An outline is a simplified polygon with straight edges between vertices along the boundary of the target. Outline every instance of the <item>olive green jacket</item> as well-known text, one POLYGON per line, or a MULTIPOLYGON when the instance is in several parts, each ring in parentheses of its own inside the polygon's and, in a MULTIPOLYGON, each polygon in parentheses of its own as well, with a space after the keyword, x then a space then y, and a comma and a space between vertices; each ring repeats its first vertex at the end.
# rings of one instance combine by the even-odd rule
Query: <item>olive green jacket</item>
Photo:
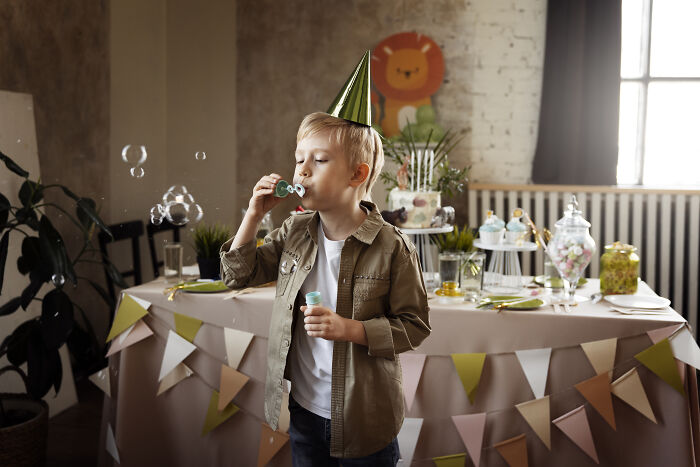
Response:
MULTIPOLYGON (((368 347, 338 340, 333 344, 331 407, 331 455, 340 458, 361 457, 385 448, 398 433, 403 422, 404 410, 401 367, 396 354, 416 348, 430 334, 429 313, 426 292, 415 247, 405 234, 383 220, 374 204, 362 200, 361 207, 369 214, 358 230, 346 239, 341 254, 336 311, 340 316, 361 321, 366 331, 368 347)), ((265 238, 265 243, 257 248, 254 240, 229 252, 233 238, 223 245, 220 253, 222 279, 229 288, 240 288, 277 280, 268 344, 267 377, 265 388, 265 418, 272 428, 277 429, 283 390, 283 378, 288 377, 287 360, 301 297, 299 291, 316 260, 319 214, 313 211, 290 217, 265 238)))

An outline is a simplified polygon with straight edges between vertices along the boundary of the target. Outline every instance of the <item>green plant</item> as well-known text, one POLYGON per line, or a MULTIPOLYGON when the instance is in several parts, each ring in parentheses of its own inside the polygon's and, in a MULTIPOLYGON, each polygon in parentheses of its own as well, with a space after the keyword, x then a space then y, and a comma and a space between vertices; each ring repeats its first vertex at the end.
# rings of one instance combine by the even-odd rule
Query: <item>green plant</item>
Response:
MULTIPOLYGON (((0 292, 2 288, 11 232, 22 235, 21 254, 17 261, 17 271, 29 278, 29 283, 20 294, 0 306, 0 316, 9 315, 29 306, 32 301, 41 301, 41 314, 22 323, 0 343, 0 357, 7 355, 10 365, 4 367, 21 371, 20 365, 27 363, 26 377, 29 395, 38 399, 46 395, 52 385, 58 393, 62 380, 62 366, 58 350, 66 342, 76 361, 102 359, 104 347, 99 344, 84 310, 63 290, 66 280, 76 287, 83 282, 89 283, 107 303, 111 310, 115 306, 105 289, 90 278, 79 276, 74 267, 79 263, 97 263, 103 266, 118 285, 126 287, 123 278, 109 260, 104 262, 90 258, 100 253, 92 244, 92 238, 96 227, 112 235, 96 211, 96 204, 92 199, 78 196, 61 184, 43 184, 29 179, 29 173, 14 162, 11 158, 0 152, 0 159, 11 172, 24 179, 18 192, 19 206, 13 206, 5 195, 0 192, 0 292), (82 235, 82 244, 78 253, 71 259, 61 235, 55 228, 45 211, 56 210, 78 227, 82 235), (75 216, 56 204, 45 200, 44 193, 54 190, 66 196, 75 205, 75 216), (41 298, 36 296, 45 284, 52 288, 41 298), (74 317, 75 309, 81 314, 82 325, 74 317)), ((0 419, 3 411, 0 405, 0 419)))
POLYGON ((440 234, 431 234, 430 237, 431 242, 437 246, 439 252, 450 251, 458 251, 469 252, 473 251, 474 232, 465 225, 460 231, 459 226, 455 225, 453 231, 440 234))
POLYGON ((230 229, 226 226, 218 224, 212 225, 208 225, 204 223, 200 223, 194 230, 192 236, 197 257, 202 258, 219 258, 219 251, 222 244, 231 237, 230 229))

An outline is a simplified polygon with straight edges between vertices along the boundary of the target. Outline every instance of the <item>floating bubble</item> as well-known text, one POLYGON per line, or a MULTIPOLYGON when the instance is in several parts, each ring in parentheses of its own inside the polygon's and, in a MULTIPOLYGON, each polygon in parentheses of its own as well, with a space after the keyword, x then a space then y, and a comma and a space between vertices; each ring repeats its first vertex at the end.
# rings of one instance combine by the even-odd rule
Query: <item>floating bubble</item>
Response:
POLYGON ((165 209, 161 204, 157 204, 153 207, 152 207, 150 212, 152 217, 153 216, 161 216, 161 217, 165 215, 165 209))
POLYGON ((163 196, 163 202, 166 206, 171 203, 182 203, 187 202, 190 197, 193 201, 191 194, 186 201, 186 197, 189 193, 184 185, 172 185, 168 190, 163 196))
POLYGON ((190 220, 194 222, 198 222, 202 219, 203 215, 203 210, 199 204, 190 204, 189 207, 188 212, 188 216, 190 220))
POLYGON ((198 160, 206 160, 207 157, 206 152, 202 151, 199 151, 195 153, 195 159, 198 160))
POLYGON ((162 223, 163 217, 161 216, 155 216, 151 215, 150 219, 151 223, 155 225, 159 225, 162 223))
POLYGON ((51 280, 54 285, 54 286, 59 287, 63 286, 65 282, 65 278, 63 274, 53 274, 51 278, 51 280))
POLYGON ((143 167, 137 166, 135 167, 131 167, 130 169, 130 173, 132 177, 137 178, 141 178, 143 177, 145 173, 143 167))
POLYGON ((18 137, 17 142, 18 144, 22 142, 23 141, 19 138, 18 137))
POLYGON ((165 216, 169 222, 174 225, 181 226, 187 224, 189 221, 188 215, 189 209, 189 205, 182 203, 175 202, 167 205, 166 208, 166 212, 165 216))
POLYGON ((147 151, 145 145, 134 145, 128 144, 123 147, 121 154, 123 161, 128 164, 132 166, 138 166, 142 164, 146 161, 147 157, 147 151))

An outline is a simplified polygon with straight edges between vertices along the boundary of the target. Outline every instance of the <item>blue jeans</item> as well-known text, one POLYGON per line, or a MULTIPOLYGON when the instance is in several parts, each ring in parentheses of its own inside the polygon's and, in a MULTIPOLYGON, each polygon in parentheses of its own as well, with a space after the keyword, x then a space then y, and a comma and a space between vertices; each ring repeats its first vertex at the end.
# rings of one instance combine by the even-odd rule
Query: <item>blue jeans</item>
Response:
POLYGON ((364 466, 381 467, 388 466, 395 467, 399 458, 399 451, 398 442, 396 438, 384 448, 377 452, 361 458, 341 459, 330 456, 330 440, 331 420, 319 416, 307 410, 298 404, 290 395, 289 400, 290 422, 289 432, 292 451, 293 467, 314 467, 337 466, 359 467, 364 466))

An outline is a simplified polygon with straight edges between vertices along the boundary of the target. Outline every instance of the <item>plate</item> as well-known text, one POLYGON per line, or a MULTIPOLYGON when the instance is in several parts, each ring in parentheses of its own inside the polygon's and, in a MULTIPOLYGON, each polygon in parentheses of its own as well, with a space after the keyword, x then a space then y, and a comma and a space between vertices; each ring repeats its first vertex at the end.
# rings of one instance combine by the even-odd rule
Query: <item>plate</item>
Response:
POLYGON ((606 301, 614 305, 623 307, 641 309, 657 309, 666 307, 670 305, 670 300, 665 298, 656 296, 634 295, 608 295, 604 297, 606 301))
MULTIPOLYGON (((551 283, 550 288, 563 288, 563 280, 559 277, 555 277, 550 280, 551 283)), ((540 275, 533 278, 533 282, 541 286, 545 286, 545 275, 540 275)), ((587 279, 583 278, 579 279, 577 287, 583 285, 587 283, 587 279)))
MULTIPOLYGON (((538 308, 544 304, 542 300, 535 298, 531 299, 527 301, 504 307, 504 309, 515 310, 530 310, 538 308)), ((507 300, 524 299, 528 297, 522 296, 491 295, 486 297, 481 300, 479 307, 489 305, 502 300, 507 300)))

